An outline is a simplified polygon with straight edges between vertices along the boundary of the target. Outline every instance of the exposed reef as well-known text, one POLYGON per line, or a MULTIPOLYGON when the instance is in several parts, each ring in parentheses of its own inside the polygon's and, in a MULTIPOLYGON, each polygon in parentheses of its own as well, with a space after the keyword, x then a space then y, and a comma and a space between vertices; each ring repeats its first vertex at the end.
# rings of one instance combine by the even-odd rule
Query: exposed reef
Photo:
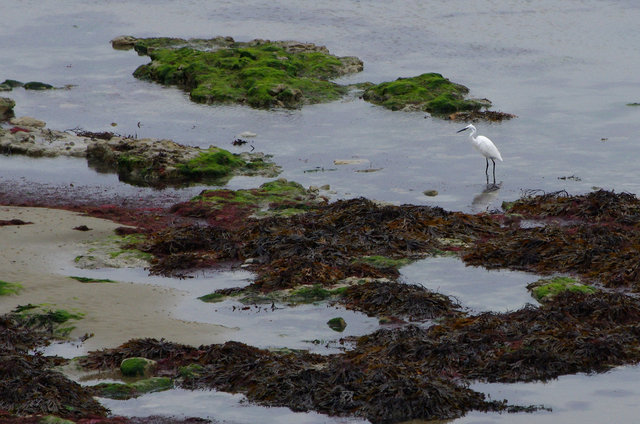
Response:
POLYGON ((19 154, 34 157, 53 157, 58 156, 85 157, 89 165, 100 172, 116 172, 122 181, 133 185, 158 187, 175 186, 183 186, 200 182, 208 182, 212 184, 222 184, 235 175, 247 175, 276 176, 281 171, 267 156, 261 153, 243 152, 239 154, 233 154, 226 150, 213 146, 206 149, 179 144, 171 140, 146 138, 140 139, 133 136, 124 136, 109 132, 92 132, 80 129, 58 131, 47 128, 45 122, 28 117, 10 119, 11 127, 7 130, 0 129, 0 152, 7 154, 19 154))
POLYGON ((306 104, 334 101, 342 97, 350 90, 361 90, 363 100, 394 110, 418 110, 427 112, 436 117, 464 121, 484 120, 499 121, 516 117, 507 113, 486 110, 492 105, 488 99, 468 99, 469 88, 452 82, 435 72, 375 85, 367 82, 345 86, 330 81, 338 77, 362 71, 364 62, 355 57, 338 57, 331 55, 326 47, 294 41, 273 41, 256 39, 248 42, 236 42, 230 37, 218 37, 210 39, 188 39, 161 37, 151 38, 137 38, 130 36, 121 36, 110 41, 115 49, 134 49, 141 55, 150 56, 151 62, 137 68, 133 75, 138 78, 180 87, 189 92, 191 100, 201 103, 235 103, 257 108, 296 108, 306 104))
POLYGON ((248 42, 236 42, 229 37, 219 37, 212 40, 165 38, 128 39, 126 43, 120 38, 112 41, 112 46, 120 48, 131 46, 141 55, 147 55, 153 60, 149 64, 140 66, 134 73, 137 78, 154 81, 168 85, 176 85, 189 92, 191 100, 201 103, 237 103, 259 108, 281 107, 294 108, 306 104, 324 102, 338 99, 348 91, 347 87, 328 81, 333 78, 362 70, 362 62, 354 57, 337 57, 330 54, 326 47, 292 41, 255 40, 248 42))
POLYGON ((462 111, 478 111, 483 108, 491 107, 491 102, 485 99, 471 99, 465 98, 469 91, 467 87, 450 81, 437 73, 426 73, 415 77, 407 78, 399 78, 395 81, 383 83, 367 87, 363 94, 363 99, 392 110, 418 110, 428 112, 433 115, 443 116, 462 111))

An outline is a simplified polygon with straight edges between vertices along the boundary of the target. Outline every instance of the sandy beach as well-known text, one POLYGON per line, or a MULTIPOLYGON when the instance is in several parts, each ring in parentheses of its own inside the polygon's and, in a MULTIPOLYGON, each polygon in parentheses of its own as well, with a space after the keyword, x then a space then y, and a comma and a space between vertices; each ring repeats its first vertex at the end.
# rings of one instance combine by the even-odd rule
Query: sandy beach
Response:
POLYGON ((222 334, 228 331, 223 327, 215 325, 187 322, 172 318, 171 310, 185 293, 171 289, 147 284, 120 282, 115 284, 81 283, 64 274, 62 260, 71 261, 82 249, 81 243, 98 240, 114 234, 114 229, 120 225, 113 222, 81 215, 77 213, 53 209, 0 206, 0 220, 19 219, 33 224, 0 226, 0 280, 19 283, 24 287, 19 294, 0 297, 0 315, 9 312, 18 305, 46 303, 51 309, 62 309, 85 314, 84 318, 74 322, 75 328, 70 337, 79 337, 85 334, 95 334, 84 343, 85 350, 93 350, 117 346, 133 338, 150 337, 198 346, 222 341, 222 334), (73 228, 86 225, 91 231, 80 231, 73 228))

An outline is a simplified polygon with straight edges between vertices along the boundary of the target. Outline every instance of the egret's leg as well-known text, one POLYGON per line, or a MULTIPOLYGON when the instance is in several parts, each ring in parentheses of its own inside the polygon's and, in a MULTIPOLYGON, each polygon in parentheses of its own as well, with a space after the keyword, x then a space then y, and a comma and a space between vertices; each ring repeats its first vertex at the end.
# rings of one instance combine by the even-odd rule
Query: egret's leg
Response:
MULTIPOLYGON (((496 160, 492 159, 493 165, 493 179, 494 185, 496 184, 495 169, 495 161, 496 160)), ((487 164, 488 166, 488 163, 487 164)))
POLYGON ((486 162, 486 167, 485 171, 486 177, 486 182, 488 186, 489 183, 488 166, 488 160, 489 159, 485 158, 486 162))

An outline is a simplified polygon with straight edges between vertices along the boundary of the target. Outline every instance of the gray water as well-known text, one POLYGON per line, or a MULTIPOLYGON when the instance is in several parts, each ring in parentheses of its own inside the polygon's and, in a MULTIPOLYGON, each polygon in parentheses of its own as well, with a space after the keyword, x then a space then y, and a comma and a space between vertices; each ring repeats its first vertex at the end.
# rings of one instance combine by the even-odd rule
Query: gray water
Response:
MULTIPOLYGON (((112 131, 144 137, 171 138, 181 143, 202 146, 217 145, 241 152, 230 143, 244 130, 259 134, 251 143, 259 151, 272 154, 284 169, 283 176, 306 185, 330 184, 340 198, 363 196, 398 203, 439 205, 449 209, 475 211, 498 208, 503 200, 514 200, 525 190, 584 192, 596 187, 638 193, 640 181, 630 177, 636 170, 636 137, 640 129, 640 108, 626 105, 640 100, 638 81, 640 33, 635 30, 640 17, 640 5, 630 1, 461 1, 437 2, 411 1, 327 1, 316 4, 289 1, 131 1, 20 1, 2 1, 0 78, 44 81, 57 86, 76 85, 70 90, 33 92, 17 89, 4 94, 17 100, 16 115, 32 115, 56 129, 80 127, 93 131, 112 131), (334 55, 358 55, 365 63, 364 72, 345 78, 343 82, 382 81, 434 71, 471 88, 473 96, 490 98, 495 109, 516 114, 519 118, 499 124, 478 124, 479 132, 493 139, 506 161, 497 165, 497 177, 503 188, 485 203, 472 203, 484 188, 484 161, 468 144, 465 136, 454 132, 463 125, 426 117, 424 113, 394 113, 352 97, 337 102, 290 111, 265 111, 240 107, 196 105, 182 91, 135 80, 130 73, 149 59, 128 51, 113 51, 108 40, 118 35, 204 37, 228 34, 241 42, 255 38, 292 39, 326 45, 334 55), (333 159, 367 158, 369 165, 333 166, 333 159), (422 195, 429 188, 441 194, 433 198, 422 195), (368 167, 383 169, 368 173, 353 172, 368 167), (336 171, 305 173, 317 167, 336 171), (580 181, 557 178, 577 175, 580 181)), ((112 191, 128 190, 113 177, 109 178, 87 171, 83 160, 60 171, 80 184, 94 184, 112 191)), ((33 166, 20 170, 7 167, 12 158, 1 156, 0 182, 8 183, 31 173, 33 166)), ((241 184, 256 186, 250 178, 241 184)))
MULTIPOLYGON (((141 137, 171 138, 180 143, 205 147, 213 144, 237 152, 251 148, 270 154, 283 168, 282 176, 307 186, 330 184, 336 199, 361 196, 390 202, 435 205, 449 209, 475 212, 499 208, 503 200, 513 200, 528 190, 587 192, 595 187, 640 193, 637 159, 640 109, 626 104, 640 101, 640 31, 640 3, 629 0, 506 1, 330 0, 320 2, 235 0, 174 2, 157 0, 81 1, 0 0, 0 80, 43 81, 57 86, 74 85, 71 89, 41 92, 18 89, 0 94, 17 100, 16 113, 45 120, 50 128, 62 130, 77 127, 92 131, 111 131, 141 137), (289 39, 326 45, 333 54, 358 56, 365 62, 364 72, 342 79, 344 83, 367 81, 375 83, 434 71, 471 88, 472 96, 490 98, 496 110, 517 114, 518 118, 498 124, 478 123, 479 133, 491 137, 506 160, 496 166, 500 191, 485 193, 484 161, 457 131, 463 125, 431 118, 422 113, 391 112, 367 103, 353 95, 337 102, 290 111, 253 110, 245 107, 196 105, 180 90, 135 80, 130 73, 149 59, 128 51, 114 51, 108 41, 122 34, 138 36, 210 37, 224 35, 243 41, 259 38, 278 40, 289 39), (258 135, 242 148, 230 144, 244 130, 258 135), (334 159, 367 159, 363 164, 335 166, 334 159), (427 198, 422 192, 435 189, 439 195, 427 198), (383 168, 376 172, 354 172, 368 168, 383 168)), ((561 392, 548 392, 550 385, 508 385, 508 397, 520 392, 522 403, 561 402, 545 393, 581 393, 571 406, 547 415, 470 415, 458 422, 490 422, 517 419, 524 422, 601 422, 617 393, 624 393, 614 407, 618 421, 633 421, 637 408, 625 394, 638 369, 624 368, 601 376, 567 376, 557 380, 561 392)), ((202 188, 156 191, 124 185, 113 175, 94 173, 82 159, 34 160, 0 156, 0 188, 13 190, 72 191, 87 195, 125 199, 130 196, 165 196, 172 201, 185 200, 202 188)), ((447 282, 439 282, 440 291, 455 290, 456 282, 469 280, 469 273, 452 264, 446 267, 447 282)), ((255 187, 264 180, 244 177, 231 180, 230 188, 255 187)), ((490 392, 495 386, 477 386, 490 392)))

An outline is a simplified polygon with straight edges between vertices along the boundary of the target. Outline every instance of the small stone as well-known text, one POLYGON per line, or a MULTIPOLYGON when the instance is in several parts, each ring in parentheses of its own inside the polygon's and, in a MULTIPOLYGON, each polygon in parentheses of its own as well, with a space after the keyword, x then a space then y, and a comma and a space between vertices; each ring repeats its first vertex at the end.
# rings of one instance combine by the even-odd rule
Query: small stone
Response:
POLYGON ((438 195, 439 194, 437 190, 427 190, 422 193, 426 196, 433 197, 434 197, 438 195))
POLYGON ((327 323, 327 325, 333 330, 338 332, 342 332, 346 328, 347 324, 345 320, 341 317, 331 318, 327 323))
POLYGON ((238 137, 242 138, 251 137, 256 137, 257 135, 258 134, 248 131, 246 131, 239 134, 238 137))

